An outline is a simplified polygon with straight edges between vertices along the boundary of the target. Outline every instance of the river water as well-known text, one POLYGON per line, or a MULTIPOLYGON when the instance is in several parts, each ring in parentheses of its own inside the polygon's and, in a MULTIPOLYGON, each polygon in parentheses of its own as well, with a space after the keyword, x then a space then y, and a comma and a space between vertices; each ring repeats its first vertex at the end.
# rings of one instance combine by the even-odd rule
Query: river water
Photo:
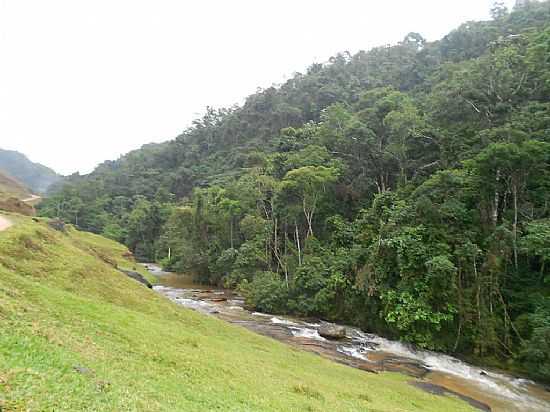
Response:
POLYGON ((353 327, 346 327, 346 338, 338 341, 328 340, 319 335, 318 330, 320 323, 315 320, 308 320, 248 311, 244 307, 244 299, 232 290, 216 289, 194 283, 190 276, 164 272, 155 264, 146 264, 147 269, 160 281, 153 289, 178 304, 209 316, 214 316, 228 322, 239 325, 255 332, 320 355, 340 363, 374 373, 389 371, 404 373, 411 377, 411 384, 435 394, 458 396, 480 410, 535 412, 550 411, 550 393, 549 389, 530 380, 512 376, 500 371, 479 368, 447 355, 430 351, 416 350, 411 346, 367 333, 353 327))

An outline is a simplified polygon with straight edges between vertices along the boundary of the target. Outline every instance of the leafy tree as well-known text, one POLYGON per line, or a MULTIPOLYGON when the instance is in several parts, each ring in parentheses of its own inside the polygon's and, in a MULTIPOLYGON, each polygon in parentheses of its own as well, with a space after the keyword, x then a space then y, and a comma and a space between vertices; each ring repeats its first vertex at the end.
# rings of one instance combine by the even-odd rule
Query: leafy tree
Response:
POLYGON ((313 221, 319 202, 326 192, 330 184, 334 183, 337 179, 338 173, 337 169, 323 166, 305 166, 300 168, 289 171, 286 175, 282 182, 282 191, 287 192, 297 197, 301 204, 303 213, 307 223, 307 236, 313 236, 313 221))

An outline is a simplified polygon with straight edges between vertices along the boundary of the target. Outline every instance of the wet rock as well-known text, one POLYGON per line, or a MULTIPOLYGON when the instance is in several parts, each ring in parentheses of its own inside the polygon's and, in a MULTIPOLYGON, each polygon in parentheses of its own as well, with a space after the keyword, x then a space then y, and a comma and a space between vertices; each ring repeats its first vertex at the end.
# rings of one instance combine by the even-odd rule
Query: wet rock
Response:
POLYGON ((359 363, 361 364, 357 365, 357 368, 364 371, 377 374, 380 372, 380 368, 376 365, 375 364, 359 363))
POLYGON ((385 371, 396 372, 402 373, 416 378, 422 378, 426 376, 430 371, 426 364, 417 361, 399 357, 389 357, 382 360, 380 363, 385 371))
POLYGON ((442 386, 422 381, 414 381, 408 383, 428 393, 441 396, 454 396, 459 398, 463 400, 469 404, 473 407, 481 411, 491 412, 491 408, 486 404, 469 397, 443 387, 442 386))
POLYGON ((359 339, 353 338, 352 340, 356 346, 358 346, 364 351, 372 350, 371 351, 379 350, 380 344, 376 342, 366 341, 364 341, 359 339))
POLYGON ((193 294, 192 296, 200 300, 208 300, 214 297, 211 294, 207 293, 200 293, 198 294, 193 294))
POLYGON ((149 288, 152 289, 152 284, 139 273, 134 271, 120 269, 121 272, 125 274, 129 277, 143 284, 149 288))
POLYGON ((318 331, 319 335, 323 337, 328 339, 332 339, 336 340, 346 338, 346 328, 342 326, 331 323, 326 322, 322 322, 320 326, 318 331))

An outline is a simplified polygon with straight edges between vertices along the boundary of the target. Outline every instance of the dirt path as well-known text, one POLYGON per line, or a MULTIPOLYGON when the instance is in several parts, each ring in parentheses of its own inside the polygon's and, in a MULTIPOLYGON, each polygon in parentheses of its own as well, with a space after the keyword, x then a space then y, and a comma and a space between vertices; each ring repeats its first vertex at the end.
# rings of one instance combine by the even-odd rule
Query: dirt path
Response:
POLYGON ((11 221, 4 217, 0 215, 0 232, 12 226, 13 223, 11 221))
POLYGON ((21 199, 22 202, 28 203, 32 205, 36 205, 35 204, 42 199, 41 196, 35 195, 30 195, 32 196, 24 199, 21 199))

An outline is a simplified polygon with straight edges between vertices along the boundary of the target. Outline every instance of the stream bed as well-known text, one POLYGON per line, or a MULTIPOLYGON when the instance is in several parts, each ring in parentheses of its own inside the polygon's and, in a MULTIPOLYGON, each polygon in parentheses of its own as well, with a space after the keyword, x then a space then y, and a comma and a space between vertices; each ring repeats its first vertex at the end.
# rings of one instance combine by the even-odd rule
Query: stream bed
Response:
POLYGON ((477 409, 487 411, 550 412, 550 389, 527 379, 512 376, 503 372, 477 367, 445 354, 415 349, 403 343, 389 340, 353 327, 346 327, 346 338, 337 341, 328 340, 319 335, 320 322, 249 311, 244 308, 244 299, 233 290, 217 289, 194 283, 191 276, 164 272, 155 264, 145 264, 146 268, 159 280, 154 290, 180 305, 246 328, 257 333, 320 355, 334 361, 373 373, 388 371, 403 373, 411 377, 410 383, 430 393, 457 396, 468 402, 477 409))

